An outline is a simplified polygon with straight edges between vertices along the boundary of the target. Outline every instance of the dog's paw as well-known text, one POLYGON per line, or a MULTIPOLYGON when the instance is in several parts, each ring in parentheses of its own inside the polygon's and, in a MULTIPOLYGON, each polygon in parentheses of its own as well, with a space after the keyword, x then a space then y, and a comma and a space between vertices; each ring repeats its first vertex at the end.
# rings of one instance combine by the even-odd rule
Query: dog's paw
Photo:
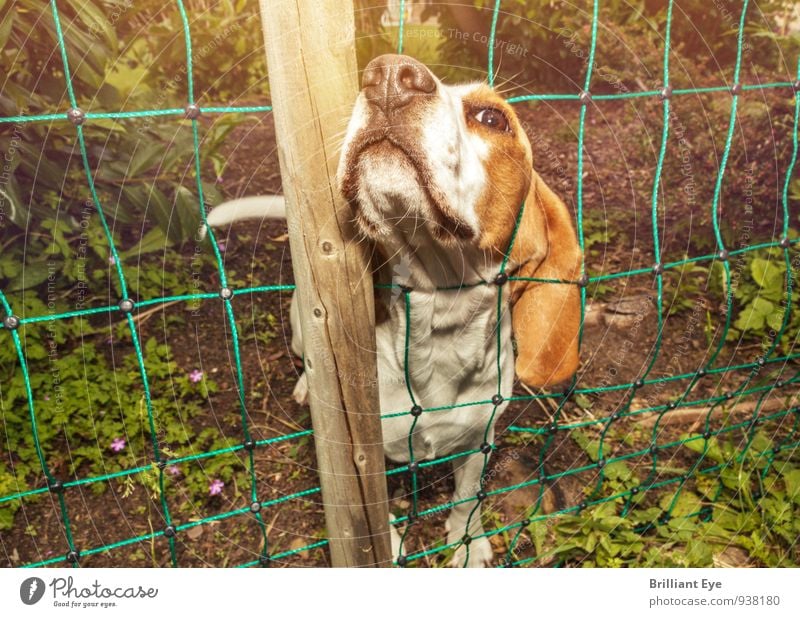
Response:
POLYGON ((295 401, 302 406, 307 405, 309 401, 309 388, 306 374, 302 372, 297 382, 292 395, 295 401))
POLYGON ((472 568, 482 568, 490 566, 493 558, 493 551, 489 540, 485 537, 473 539, 469 545, 460 544, 448 565, 455 568, 469 567, 472 568))
POLYGON ((394 523, 395 523, 396 517, 390 513, 389 518, 389 527, 391 546, 391 552, 393 561, 396 561, 398 556, 400 555, 402 541, 399 533, 394 523))

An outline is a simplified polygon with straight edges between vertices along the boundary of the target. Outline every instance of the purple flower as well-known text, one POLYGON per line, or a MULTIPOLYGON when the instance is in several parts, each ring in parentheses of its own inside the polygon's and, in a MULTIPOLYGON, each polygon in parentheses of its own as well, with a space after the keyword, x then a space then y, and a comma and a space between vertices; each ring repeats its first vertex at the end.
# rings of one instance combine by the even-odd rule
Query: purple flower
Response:
POLYGON ((209 485, 209 494, 213 496, 220 495, 225 485, 222 481, 218 479, 214 479, 209 485))
POLYGON ((113 265, 112 266, 116 264, 116 260, 114 256, 112 255, 111 254, 108 258, 108 261, 109 265, 113 265))
POLYGON ((226 249, 226 243, 221 241, 219 242, 218 242, 217 246, 220 253, 225 253, 226 249))
POLYGON ((176 465, 172 465, 166 468, 169 474, 173 476, 177 476, 181 474, 181 472, 178 466, 176 465))
POLYGON ((117 437, 113 440, 110 445, 110 449, 115 452, 119 452, 126 448, 126 443, 125 439, 117 437))
POLYGON ((217 176, 216 179, 216 183, 220 184, 224 183, 224 178, 221 176, 217 176))
POLYGON ((199 383, 203 378, 204 373, 197 369, 195 369, 189 373, 189 378, 190 382, 195 383, 199 383))

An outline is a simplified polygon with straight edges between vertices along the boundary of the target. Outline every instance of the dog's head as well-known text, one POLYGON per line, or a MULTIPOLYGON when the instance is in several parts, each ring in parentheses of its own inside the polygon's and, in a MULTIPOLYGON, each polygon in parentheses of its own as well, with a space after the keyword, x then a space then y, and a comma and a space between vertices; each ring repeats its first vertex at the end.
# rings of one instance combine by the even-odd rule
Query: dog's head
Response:
POLYGON ((353 207, 359 231, 380 245, 400 238, 413 249, 427 243, 437 243, 444 250, 470 253, 476 249, 497 269, 511 246, 506 271, 515 274, 511 285, 512 323, 519 350, 515 370, 528 385, 543 386, 571 377, 578 365, 577 339, 580 316, 579 295, 575 284, 526 281, 530 278, 574 281, 579 277, 581 255, 567 208, 533 170, 531 145, 513 109, 492 89, 481 83, 453 86, 443 84, 424 65, 406 56, 387 55, 374 59, 364 70, 363 83, 345 138, 339 170, 340 191, 353 207))

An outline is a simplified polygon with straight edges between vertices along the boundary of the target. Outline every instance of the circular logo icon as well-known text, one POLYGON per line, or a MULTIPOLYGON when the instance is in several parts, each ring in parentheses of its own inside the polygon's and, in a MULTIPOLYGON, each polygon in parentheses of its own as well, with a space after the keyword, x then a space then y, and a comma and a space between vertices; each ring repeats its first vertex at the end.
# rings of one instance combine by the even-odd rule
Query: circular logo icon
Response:
POLYGON ((27 605, 34 605, 42 599, 45 591, 45 584, 43 580, 37 577, 30 577, 23 581, 20 587, 20 597, 22 602, 27 605))

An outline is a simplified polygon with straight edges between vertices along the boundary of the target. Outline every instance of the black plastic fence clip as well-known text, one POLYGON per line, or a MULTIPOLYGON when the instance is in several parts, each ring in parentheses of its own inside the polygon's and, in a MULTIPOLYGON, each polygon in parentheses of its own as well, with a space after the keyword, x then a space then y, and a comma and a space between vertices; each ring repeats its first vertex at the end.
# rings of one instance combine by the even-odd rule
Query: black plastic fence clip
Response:
POLYGON ((64 487, 63 482, 57 479, 52 479, 48 484, 48 488, 50 492, 57 494, 64 492, 64 487))

